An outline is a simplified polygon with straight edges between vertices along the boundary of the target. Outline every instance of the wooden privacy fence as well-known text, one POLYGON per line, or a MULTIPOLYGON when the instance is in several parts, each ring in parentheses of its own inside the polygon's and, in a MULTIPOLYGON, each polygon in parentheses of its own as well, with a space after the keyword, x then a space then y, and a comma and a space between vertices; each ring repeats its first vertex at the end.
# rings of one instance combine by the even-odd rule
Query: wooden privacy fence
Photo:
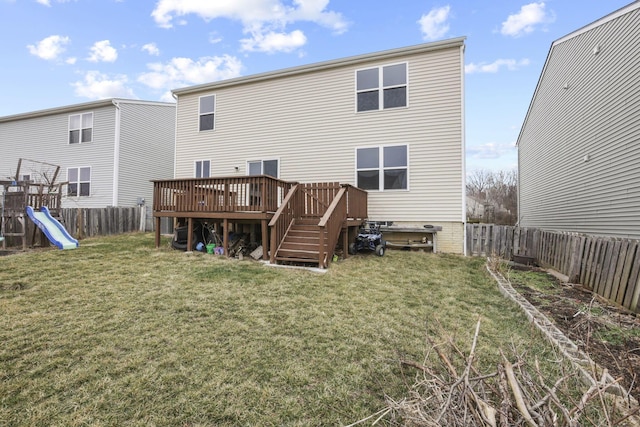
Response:
POLYGON ((76 238, 80 238, 104 235, 111 235, 139 231, 141 230, 141 220, 145 221, 145 213, 146 209, 143 205, 142 207, 116 207, 94 208, 66 208, 61 210, 62 223, 70 234, 76 238))
MULTIPOLYGON (((94 208, 66 208, 60 209, 61 222, 72 236, 79 239, 94 236, 120 234, 130 232, 141 231, 141 220, 145 222, 146 208, 142 207, 116 207, 94 208)), ((6 217, 5 231, 24 235, 30 245, 37 244, 32 240, 36 236, 34 223, 28 219, 27 215, 6 217)), ((6 239, 6 246, 22 246, 22 236, 13 236, 6 239)))
POLYGON ((570 283, 579 283, 595 293, 632 311, 639 312, 638 301, 640 294, 640 241, 610 237, 561 232, 487 224, 467 224, 467 254, 474 256, 486 256, 497 255, 505 259, 512 259, 516 256, 530 257, 540 266, 553 269, 567 276, 570 283))

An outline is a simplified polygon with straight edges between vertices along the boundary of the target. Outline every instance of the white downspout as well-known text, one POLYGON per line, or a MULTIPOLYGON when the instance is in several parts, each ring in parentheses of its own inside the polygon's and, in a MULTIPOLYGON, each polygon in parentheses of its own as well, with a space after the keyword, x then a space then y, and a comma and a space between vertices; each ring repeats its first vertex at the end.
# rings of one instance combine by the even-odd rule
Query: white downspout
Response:
POLYGON ((462 161, 462 213, 463 235, 463 254, 467 256, 466 215, 466 146, 465 103, 465 82, 464 59, 464 51, 465 47, 463 43, 460 49, 461 49, 460 62, 461 60, 461 139, 462 161))
POLYGON ((178 122, 178 96, 174 93, 172 92, 171 94, 173 98, 174 98, 176 102, 175 115, 174 138, 174 171, 173 176, 174 180, 176 178, 177 164, 177 144, 178 122))
POLYGON ((116 107, 115 122, 114 149, 113 177, 112 192, 112 206, 118 206, 119 190, 119 172, 120 140, 121 112, 120 105, 116 99, 112 99, 112 104, 116 107))

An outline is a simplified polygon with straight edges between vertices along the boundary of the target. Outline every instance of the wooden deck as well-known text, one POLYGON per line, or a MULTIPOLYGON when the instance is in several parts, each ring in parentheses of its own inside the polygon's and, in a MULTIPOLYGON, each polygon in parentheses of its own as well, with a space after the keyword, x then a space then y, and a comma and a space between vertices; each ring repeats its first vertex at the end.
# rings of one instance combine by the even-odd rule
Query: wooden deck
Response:
POLYGON ((283 247, 281 257, 276 257, 288 232, 295 223, 309 225, 317 229, 321 240, 317 244, 317 253, 304 258, 300 251, 291 256, 292 261, 311 261, 326 267, 337 243, 340 232, 346 230, 351 226, 358 226, 367 216, 367 193, 353 186, 330 183, 298 184, 263 175, 257 176, 198 178, 153 181, 154 187, 153 212, 156 221, 155 245, 160 246, 160 218, 171 217, 187 224, 188 248, 192 247, 191 237, 195 220, 206 220, 221 224, 225 255, 229 253, 228 235, 233 224, 259 224, 263 250, 263 259, 277 262, 285 260, 283 247))

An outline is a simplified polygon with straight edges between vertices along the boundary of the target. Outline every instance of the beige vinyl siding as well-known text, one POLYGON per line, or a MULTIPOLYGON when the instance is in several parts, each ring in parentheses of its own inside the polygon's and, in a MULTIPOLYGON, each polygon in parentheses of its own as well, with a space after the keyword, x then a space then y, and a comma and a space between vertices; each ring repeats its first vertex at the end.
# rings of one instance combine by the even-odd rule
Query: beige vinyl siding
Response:
POLYGON ((121 102, 120 140, 119 157, 118 206, 135 206, 139 198, 144 198, 146 206, 151 206, 153 195, 153 186, 150 181, 154 179, 173 179, 173 168, 175 129, 175 104, 162 104, 121 102))
POLYGON ((177 119, 176 178, 193 176, 193 161, 201 159, 211 159, 213 176, 224 176, 245 173, 246 160, 280 159, 280 178, 299 182, 334 181, 355 184, 355 148, 360 147, 406 144, 409 149, 409 190, 369 192, 369 211, 371 219, 401 221, 463 222, 463 154, 461 45, 444 49, 366 61, 360 63, 217 88, 213 85, 198 92, 179 95, 177 119), (408 62, 408 107, 359 113, 355 111, 355 73, 357 69, 408 62), (207 94, 216 94, 215 131, 198 132, 198 97, 207 94))
POLYGON ((634 10, 556 43, 552 47, 519 139, 520 199, 520 224, 524 226, 635 238, 640 238, 640 120, 640 11, 636 5, 634 10), (600 46, 600 53, 594 54, 595 46, 600 46))
MULTIPOLYGON (((67 181, 67 167, 91 167, 91 197, 63 197, 63 207, 102 207, 111 204, 112 189, 114 117, 114 106, 88 106, 82 109, 9 121, 0 121, 0 146, 14 149, 4 149, 0 165, 2 176, 10 176, 14 174, 19 158, 23 158, 50 163, 61 166, 58 182, 67 181), (93 141, 89 143, 68 144, 68 115, 93 111, 93 141)), ((21 174, 30 173, 24 169, 21 174)))

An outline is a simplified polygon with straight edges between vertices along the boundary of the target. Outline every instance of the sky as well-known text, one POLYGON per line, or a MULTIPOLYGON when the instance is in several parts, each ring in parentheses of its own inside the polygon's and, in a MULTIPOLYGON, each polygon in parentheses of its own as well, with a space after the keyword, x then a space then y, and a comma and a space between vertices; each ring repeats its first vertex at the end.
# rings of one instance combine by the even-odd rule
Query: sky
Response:
POLYGON ((465 36, 465 132, 467 173, 482 168, 495 171, 514 169, 517 165, 516 141, 552 42, 628 4, 632 0, 553 0, 541 1, 497 0, 491 1, 453 0, 447 1, 295 0, 0 0, 0 117, 113 97, 174 102, 170 90, 214 81, 457 37, 465 36))

